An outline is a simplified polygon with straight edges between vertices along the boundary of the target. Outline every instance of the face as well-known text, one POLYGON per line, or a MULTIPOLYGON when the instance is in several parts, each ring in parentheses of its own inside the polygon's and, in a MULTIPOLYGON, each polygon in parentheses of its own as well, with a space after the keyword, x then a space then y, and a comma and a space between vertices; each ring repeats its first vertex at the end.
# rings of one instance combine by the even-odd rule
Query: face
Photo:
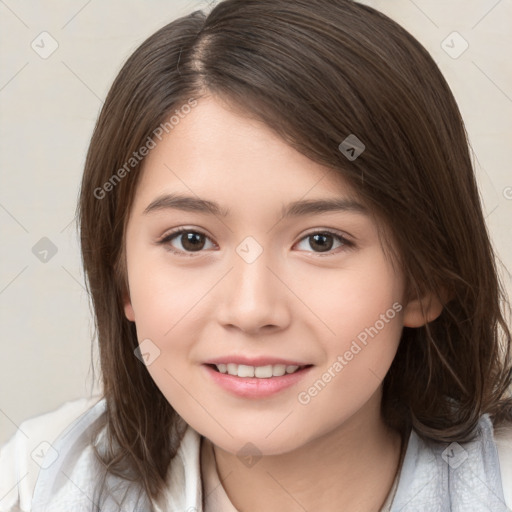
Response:
POLYGON ((175 410, 196 430, 221 448, 234 454, 250 441, 267 455, 289 452, 346 424, 372 402, 393 359, 408 309, 403 304, 403 278, 394 272, 381 247, 376 221, 338 175, 291 149, 264 125, 244 117, 212 97, 202 99, 147 156, 127 225, 126 252, 129 292, 125 299, 125 317, 134 322, 148 372, 175 410), (206 363, 214 361, 235 375, 224 374, 206 363), (316 201, 330 202, 330 208, 310 208, 316 201), (199 200, 211 202, 206 209, 199 200))

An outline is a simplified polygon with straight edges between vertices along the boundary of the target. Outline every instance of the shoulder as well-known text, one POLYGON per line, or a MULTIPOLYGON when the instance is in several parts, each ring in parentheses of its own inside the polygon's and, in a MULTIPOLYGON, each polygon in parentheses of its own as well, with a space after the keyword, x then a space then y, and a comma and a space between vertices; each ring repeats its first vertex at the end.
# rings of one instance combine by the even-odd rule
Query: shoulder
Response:
POLYGON ((512 510, 512 426, 494 426, 488 414, 484 414, 479 421, 472 439, 465 441, 448 443, 421 438, 414 430, 411 431, 392 510, 405 512, 409 511, 426 510, 425 505, 429 505, 429 510, 445 510, 445 506, 450 506, 450 510, 484 510, 474 508, 476 503, 485 503, 488 510, 499 511, 512 510))
POLYGON ((512 424, 496 427, 494 430, 494 437, 498 454, 504 495, 507 506, 512 509, 512 424))
POLYGON ((52 443, 66 428, 91 407, 101 400, 100 395, 89 398, 83 398, 67 402, 56 409, 41 415, 32 417, 22 422, 14 435, 4 444, 0 448, 0 512, 30 511, 33 493, 40 470, 49 459, 45 457, 50 453, 51 460, 52 443))

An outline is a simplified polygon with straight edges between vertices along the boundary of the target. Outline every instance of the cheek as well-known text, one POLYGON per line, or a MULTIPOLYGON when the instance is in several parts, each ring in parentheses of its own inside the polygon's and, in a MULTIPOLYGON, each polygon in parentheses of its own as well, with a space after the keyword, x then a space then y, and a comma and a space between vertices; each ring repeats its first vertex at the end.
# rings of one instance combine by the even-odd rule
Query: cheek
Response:
POLYGON ((308 290, 308 305, 318 318, 323 321, 324 339, 332 339, 329 345, 343 345, 348 341, 354 339, 359 335, 363 338, 366 330, 375 327, 387 337, 400 336, 400 315, 402 296, 402 286, 400 278, 395 275, 381 251, 375 250, 353 260, 350 266, 341 270, 337 270, 330 276, 319 281, 322 285, 312 286, 309 282, 304 285, 308 290), (390 323, 395 326, 391 333, 390 323))
POLYGON ((132 261, 128 263, 128 270, 131 302, 134 311, 137 328, 141 335, 161 340, 171 338, 174 330, 183 322, 189 322, 190 316, 194 316, 194 305, 199 303, 201 299, 212 285, 212 277, 205 269, 185 270, 175 263, 171 265, 170 258, 161 247, 152 251, 138 254, 133 252, 132 261))
POLYGON ((167 398, 173 405, 188 401, 189 397, 184 389, 193 389, 193 374, 189 371, 190 365, 197 362, 191 360, 191 344, 201 336, 201 327, 207 314, 205 308, 208 303, 207 295, 218 280, 218 275, 206 269, 184 269, 175 264, 171 266, 166 260, 166 255, 150 258, 147 253, 138 257, 134 253, 131 266, 128 270, 132 306, 134 311, 137 335, 142 353, 145 347, 155 354, 147 368, 154 381, 167 398))
POLYGON ((338 334, 324 344, 325 356, 323 363, 309 379, 305 380, 298 391, 297 400, 300 409, 306 414, 305 421, 316 424, 318 429, 326 432, 347 420, 354 415, 375 396, 395 356, 399 343, 402 326, 401 306, 399 302, 387 302, 384 308, 376 307, 369 309, 352 307, 352 316, 339 320, 336 326, 338 334))
POLYGON ((400 279, 395 275, 381 253, 377 252, 359 260, 352 267, 336 273, 319 292, 309 295, 311 308, 323 320, 312 323, 312 336, 322 340, 324 356, 321 367, 312 382, 306 383, 310 390, 303 387, 305 393, 303 403, 338 403, 340 410, 351 410, 361 404, 375 392, 394 359, 401 335, 403 310, 400 279), (317 398, 321 393, 323 398, 317 398))
POLYGON ((190 396, 186 390, 194 389, 193 376, 188 370, 190 362, 190 342, 199 335, 200 316, 205 313, 201 310, 201 298, 212 284, 207 287, 203 279, 191 278, 189 273, 173 269, 164 263, 154 261, 150 264, 143 265, 140 259, 141 265, 134 265, 131 270, 130 279, 131 300, 135 314, 135 324, 141 352, 146 348, 150 353, 155 354, 146 368, 151 377, 167 399, 180 413, 190 407, 190 396))

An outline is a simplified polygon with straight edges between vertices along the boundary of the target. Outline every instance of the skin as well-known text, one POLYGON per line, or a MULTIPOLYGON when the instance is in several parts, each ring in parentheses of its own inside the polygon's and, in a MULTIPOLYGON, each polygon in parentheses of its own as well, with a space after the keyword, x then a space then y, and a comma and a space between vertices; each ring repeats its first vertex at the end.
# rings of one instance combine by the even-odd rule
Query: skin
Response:
POLYGON ((146 368, 168 401, 191 426, 213 444, 217 468, 228 497, 239 511, 338 511, 342 503, 345 510, 378 511, 392 486, 399 459, 400 435, 385 425, 380 415, 381 383, 395 356, 403 326, 418 327, 440 315, 441 304, 430 296, 405 303, 404 277, 395 273, 380 244, 376 219, 369 212, 341 211, 281 219, 281 206, 300 199, 357 198, 356 194, 332 171, 312 161, 284 143, 270 129, 215 98, 206 96, 147 156, 126 229, 126 260, 129 289, 125 294, 125 315, 135 323, 139 342, 148 338, 161 353, 146 368), (238 398, 214 384, 202 365, 208 359, 229 354, 266 355, 298 360, 314 365, 308 376, 290 388, 264 399, 238 398), (298 394, 308 389, 342 355, 365 328, 371 326, 397 302, 402 308, 307 405, 298 401, 298 394), (168 208, 142 213, 155 198, 166 193, 180 193, 215 201, 232 212, 229 217, 168 208), (174 228, 183 227, 205 234, 194 252, 181 234, 162 245, 157 242, 174 228), (235 250, 250 235, 263 251, 256 260, 248 264, 235 250), (255 445, 262 456, 255 465, 247 467, 236 453, 249 442, 255 445), (342 234, 351 245, 327 235, 325 253, 309 235, 327 230, 342 234))

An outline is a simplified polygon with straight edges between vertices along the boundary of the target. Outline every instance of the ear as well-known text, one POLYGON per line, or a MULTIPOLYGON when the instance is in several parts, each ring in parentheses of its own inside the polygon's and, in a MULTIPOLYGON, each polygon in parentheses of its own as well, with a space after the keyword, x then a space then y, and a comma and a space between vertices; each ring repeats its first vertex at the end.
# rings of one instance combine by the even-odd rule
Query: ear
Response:
POLYGON ((132 322, 135 322, 135 315, 131 302, 130 296, 128 291, 124 291, 126 292, 123 292, 123 299, 124 309, 125 315, 128 320, 132 322))
POLYGON ((431 293, 429 293, 421 297, 410 301, 409 301, 404 309, 403 320, 404 326, 416 328, 424 325, 434 320, 439 317, 443 309, 443 305, 439 297, 431 293))

